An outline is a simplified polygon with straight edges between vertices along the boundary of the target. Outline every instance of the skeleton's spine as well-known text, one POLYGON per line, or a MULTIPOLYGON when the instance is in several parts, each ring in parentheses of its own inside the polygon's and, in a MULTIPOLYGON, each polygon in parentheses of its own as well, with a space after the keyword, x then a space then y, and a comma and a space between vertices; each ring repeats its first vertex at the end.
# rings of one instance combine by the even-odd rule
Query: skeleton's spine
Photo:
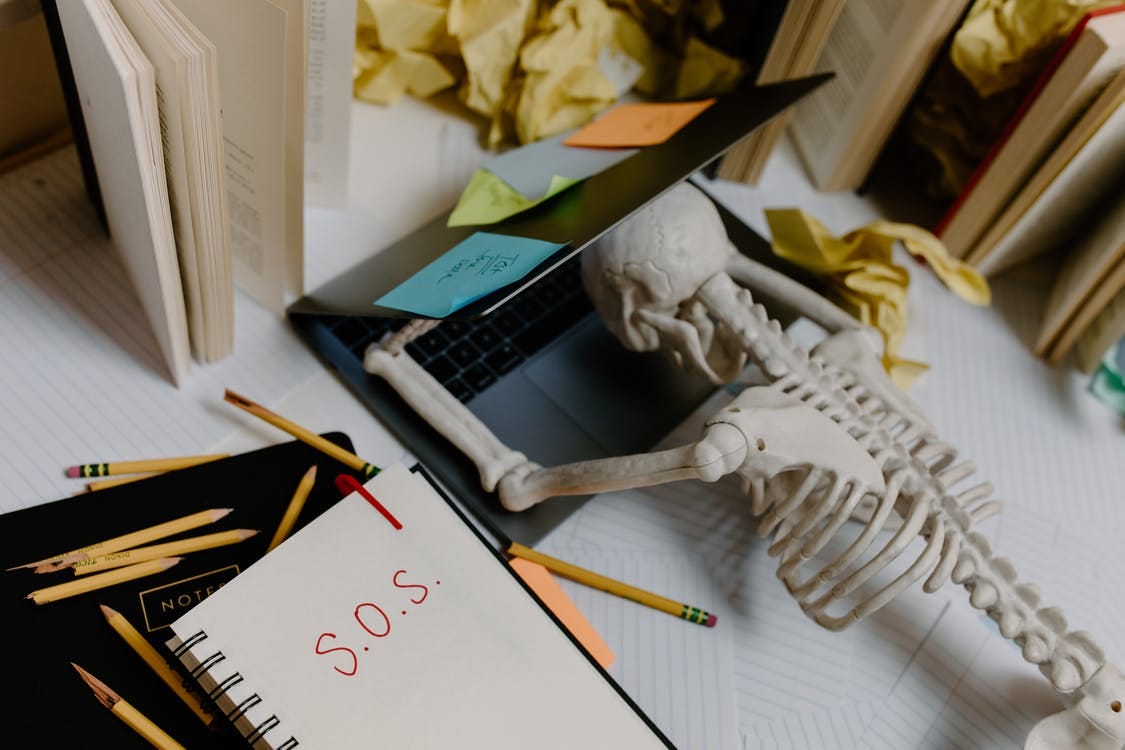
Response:
POLYGON ((1040 595, 1033 583, 1018 584, 1015 566, 1005 558, 994 558, 987 538, 972 527, 998 510, 998 501, 990 500, 992 488, 985 483, 953 497, 947 490, 973 474, 971 463, 956 464, 957 451, 882 403, 846 373, 812 356, 795 343, 752 297, 749 291, 720 276, 712 279, 700 290, 702 299, 715 312, 748 311, 731 323, 754 361, 777 387, 826 414, 859 440, 874 457, 887 447, 898 454, 884 464, 885 471, 910 472, 910 496, 929 499, 931 512, 940 514, 946 533, 946 545, 937 566, 923 587, 928 593, 938 590, 948 577, 968 590, 972 607, 983 611, 998 624, 1002 635, 1020 645, 1024 659, 1033 664, 1063 693, 1084 685, 1105 662, 1104 653, 1087 632, 1067 630, 1067 621, 1058 607, 1039 608, 1040 595), (728 304, 733 294, 736 304, 728 304))

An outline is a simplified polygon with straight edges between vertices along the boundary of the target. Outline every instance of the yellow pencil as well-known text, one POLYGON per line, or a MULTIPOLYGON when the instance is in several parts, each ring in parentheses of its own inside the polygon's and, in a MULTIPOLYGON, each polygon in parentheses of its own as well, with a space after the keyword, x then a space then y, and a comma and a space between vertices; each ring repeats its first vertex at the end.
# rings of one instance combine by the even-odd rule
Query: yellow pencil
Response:
POLYGON ((116 477, 109 479, 96 480, 86 483, 86 489, 89 491, 96 491, 125 484, 130 483, 155 476, 165 472, 147 472, 145 473, 116 477))
POLYGON ((311 490, 316 478, 317 468, 315 464, 309 468, 300 481, 294 493, 274 535, 267 548, 267 552, 273 549, 284 540, 292 528, 311 490))
POLYGON ((36 590, 25 597, 34 600, 35 604, 39 605, 67 598, 164 571, 179 562, 183 558, 175 557, 147 561, 89 576, 82 577, 65 583, 36 590))
POLYGON ((160 750, 184 750, 183 746, 176 741, 101 681, 71 661, 71 664, 94 693, 98 700, 115 715, 152 745, 160 750))
POLYGON ((124 616, 106 605, 99 606, 108 623, 123 639, 126 643, 179 698, 206 725, 210 726, 217 716, 207 712, 199 698, 187 689, 181 676, 173 670, 158 652, 124 616))
POLYGON ((638 588, 538 552, 518 543, 511 543, 507 551, 512 555, 538 564, 559 575, 591 587, 607 592, 708 627, 713 627, 717 620, 716 616, 699 609, 638 588))
POLYGON ((16 566, 10 570, 32 567, 38 572, 51 572, 64 569, 76 562, 96 556, 131 548, 211 523, 221 519, 231 512, 230 508, 205 510, 150 527, 89 545, 34 562, 16 566))
POLYGON ((74 563, 72 567, 76 575, 96 573, 158 558, 177 556, 221 546, 238 543, 257 534, 258 530, 244 529, 234 529, 220 532, 142 547, 137 547, 94 557, 74 563))
POLYGON ((379 472, 378 468, 352 453, 341 448, 330 441, 298 425, 254 402, 227 389, 224 394, 224 400, 248 412, 350 467, 368 477, 373 476, 379 472))
POLYGON ((71 466, 64 470, 67 476, 73 478, 83 478, 140 473, 145 472, 163 472, 197 465, 229 457, 228 453, 207 455, 115 462, 86 464, 71 466))

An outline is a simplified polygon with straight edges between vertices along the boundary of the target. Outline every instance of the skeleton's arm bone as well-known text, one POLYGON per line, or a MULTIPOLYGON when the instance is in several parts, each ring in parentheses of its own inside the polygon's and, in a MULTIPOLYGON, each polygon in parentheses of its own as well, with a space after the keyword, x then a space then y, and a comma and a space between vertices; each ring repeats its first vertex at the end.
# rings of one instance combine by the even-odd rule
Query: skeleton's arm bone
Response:
POLYGON ((499 489, 501 503, 509 510, 523 510, 546 499, 556 496, 588 494, 650 486, 686 479, 713 481, 738 469, 747 458, 748 448, 744 434, 731 425, 721 423, 709 426, 701 440, 696 443, 657 452, 590 460, 546 468, 535 468, 529 471, 518 469, 501 478, 499 489))
POLYGON ((529 464, 524 454, 507 447, 474 415, 404 351, 394 355, 377 344, 369 347, 365 355, 364 366, 367 371, 384 378, 412 409, 472 461, 479 471, 482 487, 490 492, 495 489, 500 479, 515 467, 529 464))
POLYGON ((365 356, 365 369, 385 379, 412 408, 474 463, 480 473, 482 487, 488 491, 498 490, 501 502, 509 510, 523 510, 551 496, 581 494, 646 486, 682 479, 715 480, 739 467, 748 453, 744 435, 729 424, 712 425, 698 443, 655 453, 593 460, 544 469, 531 462, 522 453, 509 449, 474 415, 404 351, 394 354, 376 345, 369 348, 365 356))

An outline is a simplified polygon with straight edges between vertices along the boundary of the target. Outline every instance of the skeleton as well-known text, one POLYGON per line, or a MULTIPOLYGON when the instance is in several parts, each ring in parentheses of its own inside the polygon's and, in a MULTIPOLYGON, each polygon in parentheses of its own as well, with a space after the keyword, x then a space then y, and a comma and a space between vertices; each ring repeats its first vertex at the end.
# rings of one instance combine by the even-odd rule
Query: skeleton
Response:
POLYGON ((551 497, 617 490, 688 479, 712 482, 732 473, 741 479, 761 536, 770 538, 769 553, 778 559, 778 576, 807 616, 828 630, 841 630, 878 610, 920 579, 926 592, 936 591, 951 579, 968 590, 970 606, 985 612, 1067 700, 1068 708, 1038 723, 1026 741, 1026 748, 1125 748, 1125 678, 1088 633, 1069 631, 1061 610, 1041 607, 1037 587, 1019 582, 1013 563, 993 555, 989 541, 974 526, 1000 509, 988 482, 964 488, 976 468, 937 436, 919 408, 890 382, 877 362, 874 334, 805 287, 735 252, 713 205, 696 187, 681 183, 583 253, 583 282, 607 326, 630 350, 661 350, 682 368, 719 384, 739 378, 749 362, 757 366, 768 384, 749 387, 707 421, 697 443, 660 451, 543 468, 506 446, 410 358, 401 346, 429 324, 419 324, 367 350, 365 368, 384 378, 427 421, 476 463, 484 489, 497 492, 504 507, 519 511, 551 497), (748 288, 765 289, 825 328, 831 334, 810 352, 797 345, 752 297, 748 288), (864 526, 843 551, 824 564, 817 558, 849 520, 858 519, 864 526), (897 564, 889 582, 875 581, 897 564))

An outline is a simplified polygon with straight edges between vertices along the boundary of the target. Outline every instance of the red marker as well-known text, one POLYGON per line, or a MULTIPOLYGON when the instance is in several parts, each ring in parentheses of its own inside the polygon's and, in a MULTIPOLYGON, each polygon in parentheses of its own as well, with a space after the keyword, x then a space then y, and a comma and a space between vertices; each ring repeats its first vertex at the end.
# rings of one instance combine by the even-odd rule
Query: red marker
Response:
POLYGON ((340 474, 334 479, 337 488, 344 497, 356 491, 382 515, 397 530, 401 530, 403 526, 387 509, 352 476, 345 474, 340 474))

